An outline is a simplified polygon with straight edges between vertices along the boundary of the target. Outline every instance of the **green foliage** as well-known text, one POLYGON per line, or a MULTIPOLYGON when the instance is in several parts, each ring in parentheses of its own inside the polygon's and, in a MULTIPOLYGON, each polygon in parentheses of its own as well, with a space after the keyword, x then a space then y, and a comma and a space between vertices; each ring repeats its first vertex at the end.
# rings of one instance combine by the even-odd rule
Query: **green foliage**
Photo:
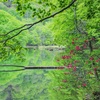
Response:
POLYGON ((13 0, 12 3, 17 4, 17 8, 16 6, 17 10, 17 12, 18 10, 21 15, 25 15, 27 11, 31 11, 31 16, 34 17, 43 18, 47 16, 48 16, 56 11, 58 11, 56 10, 64 7, 68 5, 71 1, 72 0, 50 0, 52 1, 44 0, 13 0))
POLYGON ((32 29, 31 28, 29 40, 27 44, 30 45, 49 45, 53 44, 53 35, 51 31, 48 26, 48 24, 44 25, 42 24, 40 24, 37 26, 32 29), (46 27, 46 25, 47 25, 47 26, 46 27), (41 27, 42 27, 42 28, 41 29, 41 27))
POLYGON ((95 1, 87 0, 89 1, 83 0, 85 1, 78 1, 72 8, 61 14, 56 18, 55 17, 53 21, 55 21, 50 25, 54 26, 52 27, 54 34, 55 32, 55 43, 61 45, 65 45, 66 47, 66 51, 58 55, 57 56, 57 60, 58 66, 65 66, 65 70, 53 72, 52 78, 54 79, 50 86, 51 88, 50 87, 51 92, 50 92, 53 97, 49 96, 52 98, 50 99, 57 100, 55 99, 64 100, 82 100, 87 98, 89 99, 96 98, 98 97, 94 97, 93 93, 97 91, 98 91, 100 84, 100 71, 99 73, 100 67, 100 60, 99 62, 100 57, 100 53, 99 49, 100 43, 99 38, 99 24, 98 24, 100 20, 99 5, 99 1, 95 1), (68 95, 67 97, 65 96, 68 95))
POLYGON ((0 27, 0 36, 1 34, 0 38, 0 42, 1 40, 0 45, 0 49, 2 54, 0 58, 2 58, 0 60, 5 59, 3 58, 8 57, 9 59, 10 54, 18 55, 17 54, 19 55, 19 59, 23 54, 23 50, 22 47, 24 47, 28 41, 28 31, 24 32, 20 35, 18 37, 14 38, 11 40, 6 42, 6 45, 1 44, 8 38, 12 37, 12 35, 15 35, 17 31, 14 32, 4 36, 1 36, 5 34, 12 29, 16 28, 24 24, 25 23, 23 23, 15 18, 16 17, 12 16, 8 13, 6 11, 0 10, 0 24, 1 22, 0 27), (16 52, 16 54, 13 53, 16 52))
MULTIPOLYGON (((23 52, 27 54, 25 50, 21 48, 20 50, 19 47, 25 46, 26 44, 31 45, 46 45, 50 44, 63 45, 66 47, 66 50, 56 56, 57 64, 54 65, 59 66, 64 66, 65 68, 64 70, 60 70, 54 71, 47 77, 52 80, 49 89, 48 88, 50 100, 86 100, 84 99, 93 100, 95 98, 98 100, 98 95, 100 98, 100 89, 99 91, 100 85, 100 49, 100 36, 99 29, 100 15, 99 11, 100 7, 99 4, 99 0, 94 1, 92 0, 81 0, 79 1, 78 1, 69 9, 60 14, 55 18, 51 20, 46 21, 30 30, 29 31, 30 34, 23 36, 24 33, 23 33, 17 37, 7 42, 7 45, 13 47, 11 48, 16 48, 15 51, 10 53, 14 55, 15 58, 16 54, 14 52, 18 52, 17 53, 23 52), (53 43, 51 39, 55 41, 53 43), (55 37, 52 39, 53 35, 55 37), (17 45, 20 44, 19 46, 17 45)), ((50 15, 55 12, 69 4, 72 0, 50 0, 52 1, 44 0, 15 0, 14 3, 17 4, 17 9, 21 15, 23 15, 25 18, 33 16, 34 20, 29 19, 32 21, 36 20, 39 18, 43 18, 50 15)), ((30 85, 32 79, 32 74, 31 76, 31 80, 27 79, 27 74, 24 79, 16 85, 16 81, 15 83, 15 87, 10 85, 10 90, 14 92, 13 93, 13 97, 16 97, 13 99, 19 99, 23 100, 28 99, 48 99, 48 97, 44 98, 44 96, 38 97, 41 95, 45 94, 46 91, 43 90, 43 87, 48 84, 47 81, 43 81, 47 84, 41 85, 40 82, 42 82, 37 80, 38 75, 36 74, 35 78, 34 78, 36 82, 35 82, 33 82, 33 83, 36 88, 38 94, 41 94, 39 95, 35 94, 32 85, 30 85), (20 93, 15 94, 15 89, 16 92, 17 88, 18 85, 20 89, 20 93), (40 88, 38 88, 36 83, 39 82, 39 84, 40 88), (25 83, 27 85, 22 85, 25 83), (15 88, 14 90, 11 87, 15 88), (29 87, 30 86, 30 88, 26 88, 29 87)), ((1 27, 0 33, 3 34, 15 27, 20 26, 24 24, 4 11, 1 10, 0 17, 1 22, 0 29, 1 27)), ((35 57, 35 58, 30 61, 30 65, 41 66, 40 61, 41 63, 41 59, 43 60, 43 64, 46 65, 50 66, 51 64, 48 59, 52 60, 50 59, 53 57, 49 57, 49 53, 46 53, 46 51, 41 51, 45 53, 42 53, 37 51, 33 53, 35 57), (47 60, 47 62, 44 61, 47 60)), ((4 45, 0 44, 1 48, 1 55, 5 58, 4 53, 8 54, 7 49, 3 49, 4 45)), ((9 82, 7 78, 11 77, 12 74, 8 74, 7 73, 8 77, 4 74, 5 75, 1 77, 6 77, 5 80, 4 84, 9 82)), ((9 34, 9 36, 0 38, 2 40, 9 37, 16 33, 11 33, 13 34, 9 34)), ((5 97, 6 99, 6 94, 2 94, 1 98, 5 97)), ((11 78, 11 80, 15 78, 17 74, 11 78)), ((43 75, 39 75, 40 78, 45 78, 41 76, 43 75)), ((26 23, 25 19, 21 19, 26 23)), ((24 57, 24 59, 28 59, 28 57, 24 57)), ((1 80, 2 84, 4 83, 1 80)), ((5 6, 4 9, 6 9, 5 6)), ((11 57, 10 55, 9 58, 11 57)))
POLYGON ((12 15, 13 17, 14 15, 17 19, 22 20, 22 17, 18 14, 20 13, 16 12, 14 7, 12 7, 8 9, 8 7, 2 3, 0 1, 0 9, 5 11, 12 15))

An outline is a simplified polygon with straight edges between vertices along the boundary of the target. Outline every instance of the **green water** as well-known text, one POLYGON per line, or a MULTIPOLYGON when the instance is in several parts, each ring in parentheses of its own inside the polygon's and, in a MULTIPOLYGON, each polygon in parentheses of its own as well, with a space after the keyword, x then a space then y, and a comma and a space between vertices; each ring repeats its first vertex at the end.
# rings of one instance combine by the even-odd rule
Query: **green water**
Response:
MULTIPOLYGON (((14 72, 0 72, 0 100, 50 100, 49 98, 48 87, 49 89, 49 84, 51 80, 48 76, 48 73, 53 70, 24 70, 26 71, 14 72)), ((56 65, 55 56, 59 53, 55 51, 40 50, 36 50, 30 49, 25 52, 25 55, 23 55, 23 59, 22 61, 17 59, 17 56, 10 55, 9 59, 3 60, 5 61, 0 62, 0 64, 11 64, 27 66, 54 66, 56 65)), ((7 66, 3 67, 1 65, 0 70, 6 69, 5 70, 15 69, 11 66, 9 69, 7 66)))

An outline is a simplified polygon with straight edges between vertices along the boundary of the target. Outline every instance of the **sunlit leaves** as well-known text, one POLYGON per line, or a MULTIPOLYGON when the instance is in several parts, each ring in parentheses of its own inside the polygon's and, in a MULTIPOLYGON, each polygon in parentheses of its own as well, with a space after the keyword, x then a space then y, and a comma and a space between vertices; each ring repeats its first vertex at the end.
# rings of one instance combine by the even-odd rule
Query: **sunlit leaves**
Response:
MULTIPOLYGON (((61 44, 61 43, 66 46, 66 51, 57 56, 57 62, 59 66, 65 66, 65 70, 60 72, 55 72, 55 74, 59 74, 57 78, 53 80, 57 82, 56 84, 54 81, 54 86, 59 86, 60 86, 65 90, 69 90, 71 95, 71 93, 75 93, 78 98, 75 100, 80 100, 88 98, 90 99, 93 94, 94 91, 98 91, 98 88, 96 88, 100 85, 95 84, 95 81, 98 82, 100 77, 100 72, 98 71, 100 63, 99 62, 99 57, 100 53, 99 51, 100 41, 98 41, 99 39, 99 27, 98 29, 99 14, 98 12, 99 10, 97 6, 98 5, 98 1, 92 2, 94 1, 89 0, 85 1, 78 1, 76 5, 76 13, 74 7, 72 8, 74 9, 69 11, 71 12, 65 12, 68 14, 63 15, 63 17, 58 16, 58 18, 54 20, 54 24, 53 28, 55 35, 55 41, 57 44, 61 44), (91 91, 89 95, 88 91, 90 89, 92 89, 90 88, 95 89, 91 91), (63 71, 65 75, 62 74, 63 71), (58 81, 59 81, 59 85, 58 85, 58 81), (62 78, 63 81, 61 81, 62 78), (66 85, 66 86, 64 85, 65 83, 66 85), (96 14, 97 16, 94 15, 96 14), (70 19, 67 18, 69 17, 70 19), (98 72, 98 76, 97 74, 98 72), (67 89, 66 87, 67 85, 67 89)), ((64 94, 62 94, 62 90, 61 92, 59 89, 59 94, 62 95, 60 98, 61 99, 64 94)), ((76 98, 74 94, 72 98, 76 98)), ((58 92, 55 91, 55 94, 58 94, 58 92)), ((66 91, 65 94, 66 96, 66 91)))
MULTIPOLYGON (((15 34, 17 32, 19 31, 17 31, 12 33, 13 34, 7 34, 6 36, 6 33, 12 29, 15 29, 13 28, 20 26, 18 25, 23 25, 23 23, 18 20, 14 17, 12 16, 8 13, 6 11, 0 10, 1 13, 0 14, 1 17, 0 22, 1 22, 0 27, 1 30, 0 31, 1 32, 0 35, 0 45, 1 51, 0 51, 2 55, 1 56, 2 59, 6 58, 10 54, 14 52, 18 53, 19 51, 20 53, 21 47, 22 47, 26 45, 27 41, 28 41, 26 36, 23 37, 23 35, 19 35, 19 37, 14 38, 10 41, 7 41, 6 44, 3 44, 7 38, 9 38, 15 34)), ((21 56, 20 54, 19 56, 21 56)))

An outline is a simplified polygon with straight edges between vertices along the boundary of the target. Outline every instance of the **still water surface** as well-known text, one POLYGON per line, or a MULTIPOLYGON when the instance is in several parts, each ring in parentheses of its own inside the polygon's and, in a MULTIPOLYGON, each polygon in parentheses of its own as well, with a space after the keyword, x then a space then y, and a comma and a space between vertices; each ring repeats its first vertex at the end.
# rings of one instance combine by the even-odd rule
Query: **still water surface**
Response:
MULTIPOLYGON (((51 80, 48 76, 48 73, 52 70, 24 70, 26 71, 14 72, 8 73, 0 72, 0 100, 50 100, 49 97, 48 88, 48 84, 49 84, 51 80)), ((58 54, 59 54, 59 52, 54 50, 55 51, 41 50, 37 50, 29 49, 25 54, 23 58, 25 59, 23 61, 17 60, 17 58, 16 56, 12 56, 7 60, 3 62, 0 62, 0 64, 13 64, 27 66, 56 66, 55 56, 58 54)), ((7 65, 6 67, 0 67, 0 70, 5 69, 7 69, 7 65)), ((12 66, 11 68, 13 69, 12 66)))

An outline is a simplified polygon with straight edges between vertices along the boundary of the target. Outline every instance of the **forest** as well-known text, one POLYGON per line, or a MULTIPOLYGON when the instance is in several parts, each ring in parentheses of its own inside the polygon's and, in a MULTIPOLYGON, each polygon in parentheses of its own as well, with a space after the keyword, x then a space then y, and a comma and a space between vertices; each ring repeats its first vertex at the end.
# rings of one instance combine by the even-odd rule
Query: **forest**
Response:
POLYGON ((0 100, 100 100, 100 0, 0 0, 0 100))

